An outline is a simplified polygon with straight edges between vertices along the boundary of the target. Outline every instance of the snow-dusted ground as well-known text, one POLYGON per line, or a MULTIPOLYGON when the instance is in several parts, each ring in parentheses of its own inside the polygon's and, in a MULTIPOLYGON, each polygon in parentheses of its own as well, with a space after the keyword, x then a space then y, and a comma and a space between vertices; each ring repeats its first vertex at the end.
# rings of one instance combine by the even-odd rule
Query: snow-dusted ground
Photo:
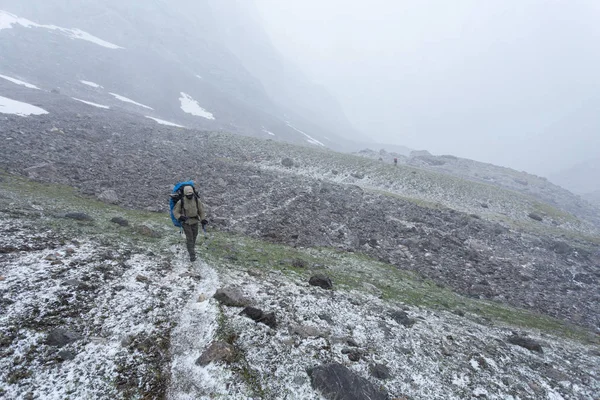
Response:
POLYGON ((153 120, 159 124, 169 126, 175 127, 184 128, 184 126, 174 123, 160 119, 154 117, 148 116, 145 117, 153 120))
POLYGON ((106 41, 79 29, 70 29, 52 25, 43 25, 15 15, 2 10, 0 10, 0 30, 13 28, 14 25, 18 25, 25 28, 40 28, 58 32, 72 39, 77 39, 87 41, 106 48, 113 49, 122 49, 122 47, 106 41))
POLYGON ((40 90, 40 88, 34 85, 23 81, 18 79, 3 75, 0 75, 0 78, 7 80, 18 85, 24 86, 31 89, 35 89, 40 90))
POLYGON ((214 115, 210 112, 201 107, 196 100, 195 100, 189 95, 183 92, 180 93, 181 97, 180 98, 181 108, 184 112, 211 120, 215 119, 214 115))
POLYGON ((73 97, 74 100, 90 105, 99 108, 106 109, 110 109, 110 107, 108 106, 103 105, 80 99, 76 98, 73 97))
POLYGON ((286 125, 289 127, 305 136, 308 143, 324 147, 326 146, 321 142, 316 139, 315 139, 306 133, 298 129, 292 125, 288 122, 286 122, 286 125))
POLYGON ((96 88, 102 88, 104 87, 96 83, 89 81, 84 80, 80 80, 81 83, 88 86, 96 88))
POLYGON ((4 97, 0 96, 0 113, 9 114, 13 114, 21 116, 36 115, 48 114, 48 112, 40 108, 27 103, 22 102, 14 100, 4 97))
POLYGON ((169 236, 151 240, 137 234, 138 230, 108 222, 113 216, 123 214, 135 226, 143 220, 159 232, 176 234, 166 214, 134 212, 100 205, 54 188, 32 186, 4 175, 0 182, 0 396, 6 398, 78 399, 83 398, 167 398, 179 400, 224 398, 237 399, 323 399, 312 386, 305 369, 335 361, 390 393, 390 398, 435 399, 538 399, 597 399, 600 392, 600 352, 598 345, 562 338, 550 332, 515 327, 480 317, 475 310, 486 305, 462 298, 452 306, 434 308, 401 300, 389 293, 411 294, 424 297, 440 289, 396 270, 392 266, 349 253, 326 249, 293 249, 233 235, 220 235, 209 241, 200 236, 198 246, 201 262, 188 263, 183 245, 169 236), (221 306, 212 296, 221 286, 236 286, 257 308, 276 314, 276 330, 239 314, 242 308, 221 306), (214 363, 202 368, 194 362, 225 327, 230 333, 239 356, 233 364, 214 363), (46 343, 48 332, 60 327, 81 335, 80 339, 59 348, 46 343), (526 350, 507 341, 513 330, 542 344, 543 353, 526 350), (308 278, 318 272, 332 277, 334 291, 308 285, 308 278), (64 210, 87 211, 95 221, 65 219, 64 210), (378 379, 370 372, 373 364, 385 365, 390 371, 389 379, 378 379), (415 323, 408 328, 391 316, 403 310, 415 323), (292 267, 288 256, 304 260, 303 267, 292 267), (348 353, 357 352, 359 357, 351 362, 348 353))
POLYGON ((133 104, 147 109, 153 110, 154 109, 148 106, 137 102, 128 98, 111 92, 110 94, 120 101, 133 104))

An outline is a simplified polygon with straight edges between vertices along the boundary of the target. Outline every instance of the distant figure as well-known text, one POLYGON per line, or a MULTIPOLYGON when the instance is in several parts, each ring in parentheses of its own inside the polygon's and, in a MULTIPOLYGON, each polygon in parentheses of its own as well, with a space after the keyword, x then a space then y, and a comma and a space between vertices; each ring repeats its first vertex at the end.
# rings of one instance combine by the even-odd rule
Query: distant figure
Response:
POLYGON ((191 262, 196 261, 195 245, 199 230, 199 224, 201 224, 203 229, 209 223, 205 218, 205 214, 203 206, 197 194, 192 186, 186 185, 183 189, 183 196, 175 205, 173 209, 173 215, 181 224, 186 236, 186 243, 191 262))
POLYGON ((395 156, 394 161, 394 165, 397 166, 398 160, 395 156))

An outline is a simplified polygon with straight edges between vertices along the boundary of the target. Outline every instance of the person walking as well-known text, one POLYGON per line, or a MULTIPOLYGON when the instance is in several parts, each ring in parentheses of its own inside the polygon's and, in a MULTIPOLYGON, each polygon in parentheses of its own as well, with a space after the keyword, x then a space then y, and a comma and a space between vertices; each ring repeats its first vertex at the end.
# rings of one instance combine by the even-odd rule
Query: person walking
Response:
POLYGON ((186 236, 186 244, 190 259, 193 263, 196 259, 195 245, 199 230, 199 224, 204 229, 208 222, 205 218, 205 214, 203 205, 193 187, 186 184, 183 189, 184 196, 177 202, 173 208, 173 214, 175 217, 181 224, 186 236))

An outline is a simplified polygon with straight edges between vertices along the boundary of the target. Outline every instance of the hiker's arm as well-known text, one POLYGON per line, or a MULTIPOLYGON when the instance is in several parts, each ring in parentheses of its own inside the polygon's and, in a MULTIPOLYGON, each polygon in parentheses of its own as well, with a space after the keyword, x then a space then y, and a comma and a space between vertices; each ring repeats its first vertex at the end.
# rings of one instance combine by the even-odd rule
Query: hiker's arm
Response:
POLYGON ((198 208, 199 208, 198 212, 200 221, 205 220, 205 214, 204 207, 201 201, 198 201, 198 208))
POLYGON ((173 214, 176 219, 179 220, 181 216, 181 208, 180 204, 182 201, 183 200, 179 200, 175 205, 173 209, 173 214))

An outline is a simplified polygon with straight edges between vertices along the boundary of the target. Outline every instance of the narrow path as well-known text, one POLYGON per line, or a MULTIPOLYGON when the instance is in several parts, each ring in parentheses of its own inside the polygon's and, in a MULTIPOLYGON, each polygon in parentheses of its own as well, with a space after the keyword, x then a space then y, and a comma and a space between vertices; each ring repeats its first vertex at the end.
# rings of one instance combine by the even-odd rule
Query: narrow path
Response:
MULTIPOLYGON (((216 271, 208 264, 202 260, 194 261, 192 271, 201 275, 201 279, 195 290, 181 311, 177 327, 173 330, 171 338, 171 346, 172 358, 170 387, 167 392, 167 399, 180 400, 212 398, 219 396, 227 397, 227 383, 232 373, 219 365, 210 365, 203 367, 195 365, 196 360, 211 342, 215 336, 218 326, 219 308, 211 297, 220 286, 219 276, 216 271)), ((189 263, 183 255, 181 250, 177 255, 178 263, 185 264, 189 269, 189 263)))

